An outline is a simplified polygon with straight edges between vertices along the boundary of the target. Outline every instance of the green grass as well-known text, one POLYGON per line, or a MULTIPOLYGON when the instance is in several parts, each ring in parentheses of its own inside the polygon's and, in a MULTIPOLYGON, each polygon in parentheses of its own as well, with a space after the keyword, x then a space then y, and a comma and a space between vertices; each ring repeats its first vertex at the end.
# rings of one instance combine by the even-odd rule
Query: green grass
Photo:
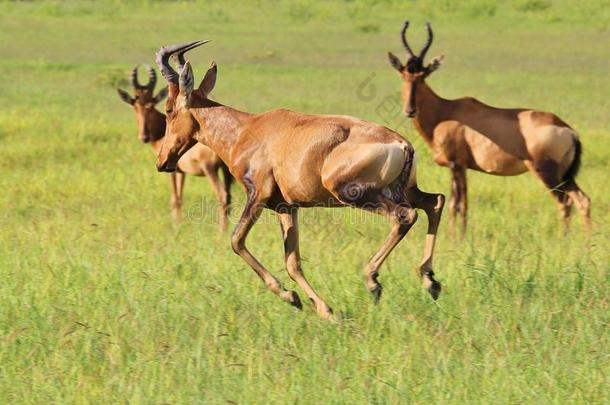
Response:
MULTIPOLYGON (((251 3, 119 1, 100 2, 0 2, 0 170, 0 403, 425 403, 607 403, 610 399, 608 375, 609 356, 610 206, 605 187, 610 167, 610 8, 607 1, 525 0, 498 3, 486 0, 374 2, 255 1, 251 3), (577 216, 569 237, 560 237, 558 213, 542 185, 530 175, 503 179, 470 172, 470 232, 464 242, 452 237, 443 221, 434 266, 445 292, 435 303, 421 289, 415 271, 423 248, 424 216, 380 270, 385 291, 380 306, 374 306, 363 285, 361 267, 382 242, 390 228, 383 219, 353 210, 302 210, 301 245, 307 277, 344 320, 337 325, 319 320, 309 304, 301 314, 275 298, 230 248, 228 235, 217 234, 213 194, 205 179, 187 178, 185 210, 189 217, 177 228, 170 219, 168 178, 155 172, 152 152, 138 141, 133 113, 118 98, 113 87, 126 84, 129 69, 136 63, 149 62, 160 45, 206 37, 214 42, 190 54, 198 80, 213 58, 221 66, 214 98, 243 110, 260 112, 280 106, 307 112, 350 114, 398 128, 419 150, 418 180, 423 190, 449 192, 449 172, 432 164, 430 153, 408 122, 394 112, 385 113, 378 107, 387 99, 398 103, 400 82, 387 61, 386 51, 401 52, 398 32, 405 17, 412 19, 412 43, 422 43, 426 19, 433 20, 436 38, 429 55, 447 54, 446 63, 429 81, 442 97, 470 95, 497 106, 529 106, 555 112, 579 131, 585 149, 579 183, 592 196, 594 227, 589 248, 577 216)), ((279 226, 272 214, 266 212, 249 237, 249 247, 287 286, 293 285, 284 271, 279 226)), ((245 197, 237 186, 234 223, 245 197)))

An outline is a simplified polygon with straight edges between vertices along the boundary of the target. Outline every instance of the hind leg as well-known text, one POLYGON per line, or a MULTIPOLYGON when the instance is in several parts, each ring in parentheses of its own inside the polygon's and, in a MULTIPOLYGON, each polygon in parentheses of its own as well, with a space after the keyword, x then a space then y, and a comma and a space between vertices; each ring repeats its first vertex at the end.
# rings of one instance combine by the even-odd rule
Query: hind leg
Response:
POLYGON ((459 211, 461 215, 462 225, 462 237, 465 235, 467 227, 467 212, 468 208, 467 199, 467 189, 466 170, 462 168, 459 174, 459 182, 460 192, 459 211))
POLYGON ((583 218, 584 224, 587 231, 591 231, 590 204, 590 198, 579 187, 574 180, 569 180, 565 185, 565 190, 569 196, 571 200, 575 202, 579 209, 583 218))
MULTIPOLYGON (((393 226, 388 236, 383 244, 364 267, 363 271, 365 279, 366 287, 373 296, 376 303, 379 301, 382 291, 382 287, 378 280, 379 275, 378 270, 385 260, 396 246, 406 235, 417 219, 417 213, 407 201, 399 203, 393 201, 391 197, 386 196, 383 191, 367 184, 353 183, 337 189, 333 192, 341 201, 349 205, 373 212, 381 214, 389 218, 392 222, 393 226)), ((386 195, 390 190, 385 188, 386 195)))
POLYGON ((423 286, 431 295, 436 300, 440 294, 441 290, 441 284, 434 279, 434 273, 432 267, 433 255, 437 233, 445 200, 444 195, 423 192, 416 187, 413 187, 407 190, 407 196, 409 200, 415 208, 423 209, 426 213, 428 220, 428 228, 422 261, 420 267, 420 275, 423 280, 423 286))
POLYGON ((458 210, 459 192, 458 182, 456 174, 455 169, 451 169, 452 174, 451 193, 449 203, 449 225, 452 232, 454 231, 456 211, 458 210))
POLYGON ((382 211, 393 222, 393 226, 388 236, 383 244, 365 266, 363 270, 365 279, 366 287, 373 296, 376 303, 379 301, 382 291, 382 287, 378 280, 379 275, 378 270, 388 256, 397 245, 406 235, 417 220, 417 212, 409 206, 405 204, 392 204, 387 205, 382 211))
POLYGON ((455 213, 460 213, 462 225, 461 233, 462 237, 465 236, 467 225, 467 194, 466 171, 463 167, 455 166, 451 168, 452 176, 452 190, 449 205, 449 222, 452 233, 454 230, 455 213))
POLYGON ((552 196, 556 202, 563 220, 564 228, 564 234, 569 228, 572 206, 572 200, 566 191, 565 186, 559 179, 557 164, 551 160, 539 161, 541 162, 524 161, 524 163, 528 169, 538 177, 550 191, 552 196))

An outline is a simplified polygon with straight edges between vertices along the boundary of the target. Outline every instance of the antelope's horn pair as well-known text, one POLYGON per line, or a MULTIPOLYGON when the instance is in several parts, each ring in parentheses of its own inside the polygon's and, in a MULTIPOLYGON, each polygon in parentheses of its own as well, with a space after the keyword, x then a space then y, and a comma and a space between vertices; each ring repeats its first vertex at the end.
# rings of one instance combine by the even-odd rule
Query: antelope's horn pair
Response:
POLYGON ((140 90, 147 89, 151 91, 155 89, 154 88, 156 83, 156 73, 153 68, 147 65, 148 75, 148 83, 145 85, 141 85, 138 80, 138 71, 139 65, 136 65, 131 72, 131 83, 134 88, 140 90))
MULTIPOLYGON (((427 22, 426 25, 428 34, 428 38, 427 42, 420 52, 419 56, 420 60, 424 58, 432 43, 433 38, 433 34, 430 22, 427 22)), ((401 31, 401 37, 404 47, 406 51, 411 58, 416 56, 410 47, 407 41, 406 36, 406 32, 409 25, 409 20, 405 21, 405 22, 401 31)))
POLYGON ((211 41, 207 40, 201 40, 188 43, 168 46, 166 47, 162 47, 156 54, 156 61, 161 73, 168 83, 178 85, 179 75, 170 65, 169 62, 170 56, 176 61, 178 69, 182 70, 186 62, 183 55, 188 51, 211 41))

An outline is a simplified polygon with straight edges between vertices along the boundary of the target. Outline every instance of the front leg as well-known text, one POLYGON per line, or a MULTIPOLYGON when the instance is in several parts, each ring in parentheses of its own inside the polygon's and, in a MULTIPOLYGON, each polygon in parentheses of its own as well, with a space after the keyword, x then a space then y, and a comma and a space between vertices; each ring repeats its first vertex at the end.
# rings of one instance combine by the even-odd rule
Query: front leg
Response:
POLYGON ((290 209, 279 211, 278 214, 284 240, 285 254, 285 260, 288 273, 291 278, 303 289, 314 304, 319 315, 324 319, 333 319, 333 314, 332 310, 316 292, 306 279, 302 271, 299 247, 298 224, 298 212, 296 208, 290 208, 290 209))
POLYGON ((182 201, 182 195, 181 197, 184 174, 176 172, 170 173, 171 199, 170 201, 172 216, 174 220, 177 224, 180 223, 180 213, 182 201))
POLYGON ((286 290, 281 284, 249 251, 245 245, 245 241, 249 232, 259 216, 263 208, 264 200, 258 198, 253 185, 248 189, 248 198, 246 205, 239 221, 232 235, 231 240, 233 250, 237 254, 250 266, 263 281, 268 288, 282 299, 301 310, 302 305, 299 297, 296 292, 290 290, 286 290))
POLYGON ((216 195, 218 203, 219 223, 219 227, 221 232, 226 231, 228 222, 228 197, 226 192, 224 188, 222 187, 221 182, 217 173, 218 168, 211 165, 207 165, 203 167, 204 173, 208 178, 216 195))

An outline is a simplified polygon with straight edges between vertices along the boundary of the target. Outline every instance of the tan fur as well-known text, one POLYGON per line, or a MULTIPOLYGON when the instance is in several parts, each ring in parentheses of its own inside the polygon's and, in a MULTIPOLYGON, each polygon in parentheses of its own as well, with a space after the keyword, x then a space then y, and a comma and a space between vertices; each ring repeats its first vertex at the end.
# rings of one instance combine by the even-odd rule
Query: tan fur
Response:
POLYGON ((527 109, 501 109, 486 105, 471 97, 449 100, 439 97, 427 84, 425 79, 440 66, 441 58, 435 58, 432 64, 424 66, 423 60, 432 40, 432 30, 428 25, 429 39, 424 51, 418 55, 414 54, 407 43, 405 33, 408 26, 406 21, 402 33, 408 60, 404 66, 397 57, 390 53, 389 58, 392 65, 399 73, 402 79, 402 93, 405 114, 412 115, 414 126, 431 148, 434 160, 437 164, 451 168, 452 174, 452 194, 449 210, 451 223, 457 213, 461 213, 464 230, 466 226, 467 197, 466 168, 496 175, 507 176, 517 175, 529 170, 541 178, 547 187, 551 189, 567 225, 573 200, 580 206, 587 227, 589 223, 589 199, 576 184, 573 177, 566 177, 576 158, 576 147, 579 142, 577 133, 557 116, 551 113, 527 109))
MULTIPOLYGON (((210 149, 204 145, 198 143, 182 156, 178 163, 178 171, 170 175, 171 205, 172 215, 176 222, 180 222, 180 212, 182 204, 182 197, 185 178, 184 173, 200 177, 208 177, 219 202, 219 226, 222 231, 226 230, 230 198, 230 192, 229 179, 224 179, 226 184, 222 185, 217 172, 225 166, 219 157, 210 149)), ((122 99, 132 105, 134 110, 138 127, 140 140, 151 145, 155 155, 159 154, 165 140, 166 117, 155 108, 155 104, 162 100, 153 94, 154 89, 149 86, 138 86, 134 84, 133 91, 134 97, 129 100, 123 90, 119 90, 122 99)))
POLYGON ((245 239, 264 207, 277 212, 283 232, 287 269, 290 277, 298 283, 315 305, 318 314, 324 318, 332 318, 332 310, 307 282, 300 267, 297 216, 298 207, 328 207, 352 206, 383 214, 392 221, 393 227, 388 239, 364 268, 367 289, 378 299, 382 288, 377 280, 379 267, 417 219, 415 208, 425 209, 429 219, 429 230, 420 272, 429 291, 435 299, 440 291, 440 284, 433 278, 432 263, 434 243, 444 199, 443 195, 422 193, 417 187, 412 159, 414 153, 412 145, 390 129, 349 116, 311 115, 280 109, 260 114, 245 113, 212 101, 208 97, 216 78, 216 65, 211 66, 198 90, 192 90, 192 71, 188 61, 180 75, 180 87, 163 61, 164 54, 160 53, 157 59, 170 78, 170 95, 166 104, 168 130, 166 143, 158 156, 157 164, 158 170, 173 171, 179 158, 197 141, 208 146, 220 156, 237 180, 243 184, 248 198, 240 220, 232 235, 232 248, 256 272, 269 289, 285 301, 300 308, 302 302, 294 291, 287 290, 246 248, 245 239))

